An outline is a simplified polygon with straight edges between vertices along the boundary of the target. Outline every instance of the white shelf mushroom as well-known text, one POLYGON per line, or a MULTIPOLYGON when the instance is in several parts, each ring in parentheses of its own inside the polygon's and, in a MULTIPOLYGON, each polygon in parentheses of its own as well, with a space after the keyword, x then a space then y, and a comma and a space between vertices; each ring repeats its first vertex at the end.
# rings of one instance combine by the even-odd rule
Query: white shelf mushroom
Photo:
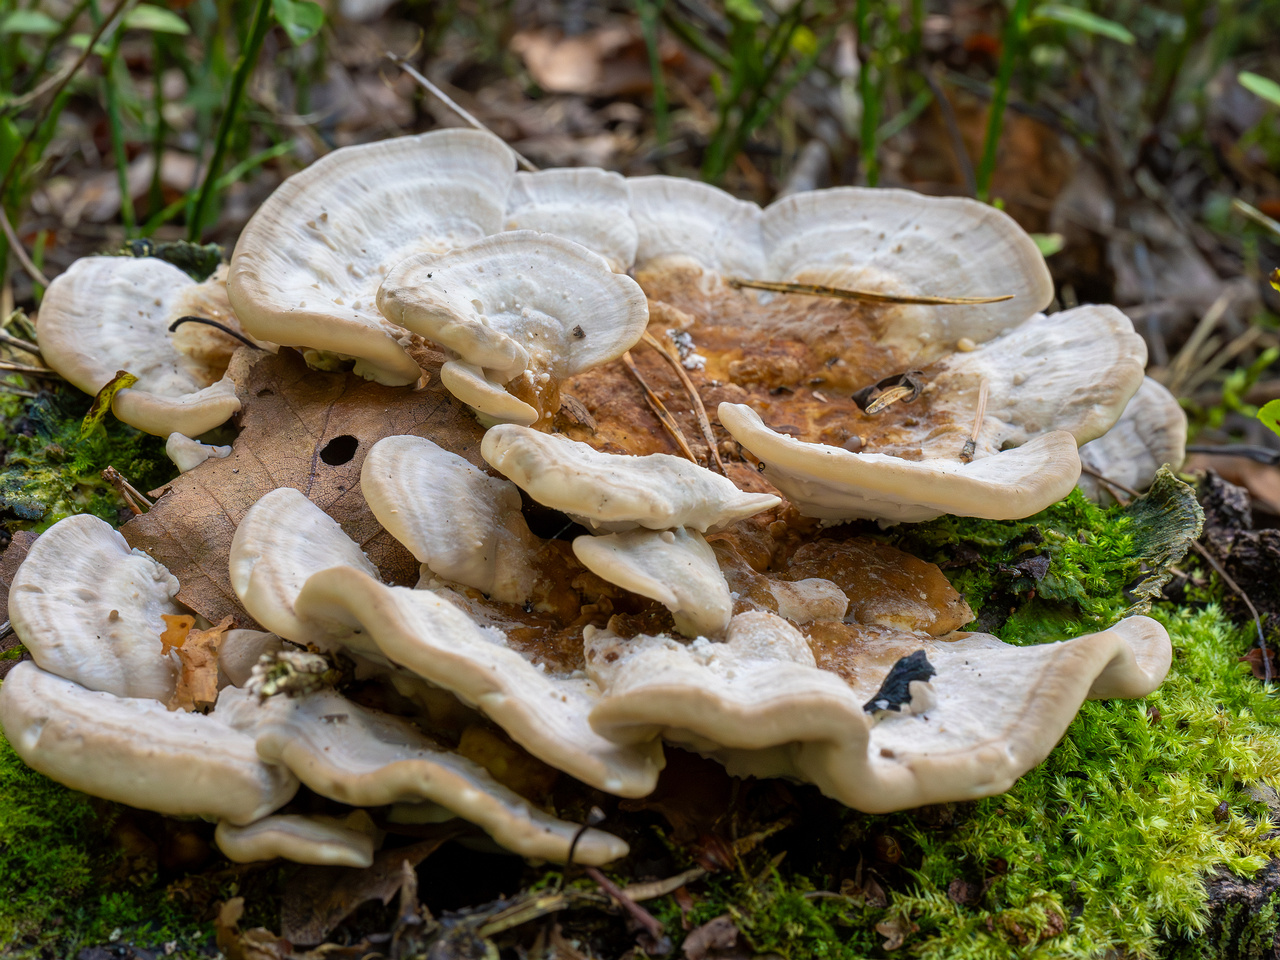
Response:
POLYGON ((1146 377, 1138 391, 1129 402, 1119 420, 1102 436, 1083 445, 1079 452, 1082 465, 1093 473, 1082 473, 1078 485, 1088 497, 1104 502, 1114 502, 1113 491, 1098 476, 1122 485, 1119 489, 1145 489, 1150 485, 1161 466, 1167 465, 1174 470, 1178 470, 1186 459, 1187 418, 1176 398, 1156 380, 1146 377))
POLYGON ((123 536, 103 520, 80 514, 56 523, 36 540, 11 581, 8 606, 10 622, 40 668, 90 689, 124 697, 166 701, 173 695, 178 673, 178 660, 173 653, 163 654, 160 637, 167 627, 163 615, 180 616, 186 611, 174 601, 180 584, 161 564, 130 548, 123 536))
POLYGON ((355 372, 388 385, 412 384, 418 380, 421 371, 399 343, 405 332, 378 313, 375 298, 382 279, 399 261, 419 252, 437 253, 464 246, 500 230, 516 162, 510 150, 499 139, 477 131, 456 129, 338 149, 287 180, 257 211, 237 242, 228 278, 229 297, 247 331, 284 345, 306 347, 356 359, 355 372))
POLYGON ((231 861, 243 863, 281 858, 300 863, 363 868, 372 865, 375 839, 371 831, 358 829, 336 818, 287 814, 270 816, 246 825, 237 825, 225 820, 219 823, 215 832, 215 843, 231 861))
POLYGON ((461 457, 422 437, 398 436, 380 439, 370 450, 361 468, 361 489, 376 519, 436 577, 477 589, 499 601, 522 604, 532 596, 535 577, 532 561, 541 545, 528 528, 522 514, 519 490, 508 481, 488 476, 461 457), (419 505, 431 502, 447 504, 447 510, 427 510, 419 505))
POLYGON ((679 527, 672 530, 657 531, 641 529, 601 536, 580 536, 573 541, 573 552, 585 566, 600 577, 635 593, 659 601, 672 612, 677 630, 688 636, 719 637, 729 624, 733 603, 728 584, 720 570, 713 550, 696 530, 679 527))
MULTIPOLYGON (((432 803, 481 827, 502 846, 522 855, 564 862, 580 827, 549 815, 501 784, 479 765, 432 742, 407 721, 358 706, 332 690, 321 690, 302 698, 272 697, 262 704, 240 698, 232 708, 232 722, 250 724, 260 757, 289 769, 309 788, 324 796, 359 807, 378 807, 401 803, 432 803)), ((616 836, 594 829, 583 830, 574 857, 579 862, 599 865, 626 855, 628 846, 616 836)))
POLYGON ((625 641, 605 631, 588 632, 588 671, 605 694, 591 715, 592 728, 620 743, 641 743, 660 736, 721 760, 734 775, 795 777, 815 784, 827 795, 865 812, 882 812, 1000 793, 1049 753, 1087 697, 1142 697, 1158 687, 1170 667, 1172 652, 1167 633, 1156 621, 1140 616, 1127 619, 1104 631, 1053 644, 1017 648, 976 632, 939 641, 903 632, 885 633, 875 645, 875 659, 850 679, 816 668, 813 652, 796 629, 771 613, 747 613, 733 618, 725 644, 700 640, 687 646, 665 638, 639 636, 625 641), (907 699, 890 696, 882 685, 896 663, 922 649, 935 671, 923 691, 913 682, 911 709, 892 710, 907 699))
POLYGON ((638 232, 630 216, 630 199, 626 179, 619 174, 592 168, 567 168, 540 171, 535 173, 517 172, 507 199, 505 230, 534 230, 562 237, 575 242, 604 257, 614 272, 625 273, 635 260, 638 232))
POLYGON ((0 687, 0 727, 18 755, 32 768, 73 789, 132 806, 178 816, 212 816, 238 824, 252 823, 289 802, 299 783, 288 771, 260 760, 252 736, 233 729, 213 715, 169 711, 159 700, 93 691, 25 662, 12 669, 0 687))
POLYGON ((781 500, 772 495, 743 493, 727 478, 686 460, 661 453, 639 457, 598 452, 585 443, 515 425, 499 425, 487 430, 480 449, 485 460, 542 504, 561 511, 594 529, 616 531, 642 527, 659 530, 686 526, 703 533, 777 506, 781 500))
POLYGON ((828 519, 872 518, 892 522, 925 520, 944 514, 1001 519, 1022 518, 1065 496, 1080 476, 1078 445, 1099 437, 1114 423, 1142 381, 1147 349, 1127 318, 1114 307, 1085 306, 1049 316, 1040 315, 984 345, 948 356, 921 373, 920 412, 876 440, 875 452, 853 452, 835 446, 805 442, 771 430, 754 410, 743 404, 722 404, 718 413, 725 428, 763 463, 764 473, 803 514, 828 519))
POLYGON ((76 387, 94 395, 123 369, 137 377, 137 383, 116 393, 111 408, 119 419, 147 433, 165 437, 175 432, 194 437, 222 424, 241 408, 232 383, 224 377, 231 354, 240 344, 234 338, 206 324, 187 322, 171 332, 169 327, 182 317, 197 316, 238 331, 239 325, 229 305, 224 276, 218 274, 199 285, 178 268, 156 258, 88 257, 75 261, 66 272, 53 279, 42 302, 36 324, 38 344, 47 363, 76 387))
MULTIPOLYGON (((457 359, 453 363, 466 364, 472 377, 478 367, 494 389, 523 375, 530 395, 537 397, 565 378, 618 358, 639 340, 649 319, 643 290, 630 278, 613 272, 601 256, 576 243, 550 234, 522 230, 500 234, 446 254, 420 254, 406 258, 389 271, 377 293, 378 308, 386 318, 447 348, 457 359)), ((483 388, 472 387, 464 399, 492 423, 504 416, 505 401, 485 401, 483 388)))
POLYGON ((402 666, 480 709, 534 756, 598 788, 624 796, 641 796, 652 790, 662 763, 658 745, 638 750, 619 747, 593 734, 585 720, 597 696, 594 684, 580 677, 550 675, 508 645, 500 630, 478 626, 463 609, 433 591, 385 586, 357 548, 323 512, 297 491, 283 487, 262 498, 243 518, 232 547, 233 585, 249 613, 289 640, 317 638, 402 666), (318 535, 306 546, 272 550, 264 538, 282 526, 316 531, 318 535), (237 570, 250 570, 250 576, 236 576, 237 570))

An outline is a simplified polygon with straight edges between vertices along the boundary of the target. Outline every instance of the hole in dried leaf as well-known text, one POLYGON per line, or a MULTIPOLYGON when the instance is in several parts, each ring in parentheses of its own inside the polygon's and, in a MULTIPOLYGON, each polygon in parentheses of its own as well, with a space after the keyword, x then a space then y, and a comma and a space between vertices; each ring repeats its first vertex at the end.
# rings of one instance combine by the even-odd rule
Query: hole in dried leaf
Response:
POLYGON ((358 439, 351 435, 341 435, 330 440, 321 451, 320 456, 325 463, 333 466, 345 464, 351 461, 359 445, 358 439))

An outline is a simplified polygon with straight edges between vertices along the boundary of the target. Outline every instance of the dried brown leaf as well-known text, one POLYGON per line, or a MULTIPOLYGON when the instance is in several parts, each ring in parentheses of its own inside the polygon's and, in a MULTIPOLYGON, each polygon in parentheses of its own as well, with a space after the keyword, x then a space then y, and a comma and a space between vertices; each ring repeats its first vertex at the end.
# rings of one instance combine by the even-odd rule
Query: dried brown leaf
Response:
POLYGON ((182 646, 195 625, 195 618, 190 615, 179 615, 161 614, 161 619, 165 621, 167 628, 161 633, 160 640, 162 645, 161 656, 167 656, 173 650, 182 646))
POLYGON ((875 929, 878 933, 886 938, 882 948, 888 951, 896 950, 904 944, 906 937, 920 929, 917 925, 903 918, 893 918, 876 924, 875 929))
POLYGON ((691 931, 684 941, 682 949, 686 960, 712 960, 734 956, 751 956, 753 951, 739 949, 739 930, 730 914, 724 914, 705 923, 691 931))
POLYGON ((225 634, 232 627, 232 617, 226 617, 218 625, 206 630, 192 630, 175 646, 180 664, 180 671, 174 694, 166 704, 169 709, 189 711, 199 708, 211 707, 217 699, 218 687, 218 651, 225 634))
POLYGON ((365 455, 376 441, 388 435, 410 434, 428 437, 482 467, 478 446, 483 432, 473 415, 442 388, 433 363, 429 387, 386 387, 349 374, 310 371, 295 351, 284 349, 274 356, 243 348, 234 356, 230 373, 243 406, 239 418, 241 430, 227 458, 210 460, 174 480, 148 513, 134 518, 120 529, 130 544, 167 566, 183 585, 177 599, 214 623, 230 615, 238 626, 254 625, 234 594, 228 575, 229 548, 237 524, 259 497, 280 486, 297 488, 340 523, 379 568, 386 582, 412 585, 418 579, 418 563, 377 523, 359 490, 360 469, 365 455))
POLYGON ((292 955, 292 947, 287 941, 276 937, 272 932, 264 928, 254 928, 243 932, 239 930, 238 923, 244 912, 244 901, 242 897, 236 897, 221 904, 215 922, 216 943, 221 954, 231 960, 285 960, 292 955))
POLYGON ((400 892, 405 880, 405 862, 411 870, 455 834, 453 828, 444 827, 435 837, 407 846, 379 852, 370 867, 358 870, 340 867, 312 867, 297 874, 285 891, 282 907, 282 932, 287 939, 297 944, 315 944, 320 942, 362 903, 376 899, 386 904, 400 892))

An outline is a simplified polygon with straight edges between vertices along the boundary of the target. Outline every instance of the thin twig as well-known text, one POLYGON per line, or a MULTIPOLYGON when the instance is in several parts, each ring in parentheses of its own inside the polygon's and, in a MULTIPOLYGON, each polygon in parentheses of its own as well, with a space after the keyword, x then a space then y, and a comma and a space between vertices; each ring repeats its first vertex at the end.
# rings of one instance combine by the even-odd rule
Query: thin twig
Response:
POLYGON ((59 379, 63 379, 60 374, 50 368, 18 363, 10 361, 0 360, 0 370, 59 379))
POLYGON ((1246 593, 1225 570, 1203 545, 1193 540, 1192 545, 1230 589, 1237 594, 1246 606, 1253 618, 1258 637, 1257 644, 1260 650, 1264 674, 1264 683, 1270 683, 1273 678, 1269 652, 1265 639, 1260 617, 1256 608, 1246 593))
POLYGON ((600 887, 606 894, 618 902, 636 922, 644 928, 657 943, 664 938, 664 927, 653 915, 637 903, 598 869, 594 867, 587 867, 585 871, 600 887))
POLYGON ((643 340, 657 351, 671 365, 684 387, 690 399, 702 433, 710 454, 711 461, 722 475, 727 475, 724 465, 719 455, 715 439, 704 404, 696 388, 676 353, 675 355, 659 341, 646 331, 642 336, 643 340))
POLYGON ((782 293, 829 297, 839 299, 894 304, 937 305, 967 305, 996 303, 1013 299, 1014 294, 985 297, 947 297, 900 295, 833 287, 817 284, 780 282, 737 278, 729 278, 727 282, 733 288, 750 288, 782 293))
POLYGON ((115 488, 131 511, 136 515, 148 513, 153 504, 147 497, 131 485, 119 472, 116 468, 109 466, 101 472, 101 476, 115 488))
POLYGON ((24 397, 30 399, 36 399, 39 395, 37 392, 21 388, 0 379, 0 391, 24 397))
POLYGON ((640 373, 629 351, 622 355, 623 362, 641 387, 646 401, 665 428, 675 441, 683 454, 696 465, 698 462, 674 417, 670 413, 665 406, 640 373))
POLYGON ((1180 394, 1180 389, 1190 375, 1200 349, 1204 342, 1222 317, 1233 300, 1234 292, 1229 288, 1223 291, 1204 314, 1188 339, 1170 364, 1164 379, 1166 387, 1176 396, 1180 394))
MULTIPOLYGON (((384 55, 408 74, 425 89, 472 127, 481 131, 492 134, 491 130, 454 100, 440 88, 412 66, 407 59, 387 50, 384 55)), ((516 150, 508 145, 520 166, 528 172, 538 172, 539 168, 516 150)))
MULTIPOLYGON (((1124 484, 1106 477, 1101 474, 1082 464, 1081 469, 1082 472, 1134 498, 1141 496, 1140 492, 1124 484)), ((1122 507, 1127 504, 1121 503, 1122 507)))
POLYGON ((0 330, 0 342, 36 356, 42 356, 39 347, 35 344, 0 330))
MULTIPOLYGON (((12 249, 20 263, 31 279, 38 284, 47 288, 50 282, 48 279, 30 258, 15 231, 4 208, 3 203, 0 203, 0 223, 3 227, 3 231, 12 249)), ((0 184, 0 196, 3 196, 3 186, 0 184)))

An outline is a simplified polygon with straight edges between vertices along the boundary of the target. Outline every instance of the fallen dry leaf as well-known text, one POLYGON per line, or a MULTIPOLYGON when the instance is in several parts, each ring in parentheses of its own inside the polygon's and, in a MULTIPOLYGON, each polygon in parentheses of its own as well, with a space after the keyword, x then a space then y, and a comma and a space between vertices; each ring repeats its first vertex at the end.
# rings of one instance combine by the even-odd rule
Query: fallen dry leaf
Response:
POLYGON ((230 960, 284 960, 292 955, 292 947, 288 942, 277 937, 266 928, 255 928, 241 932, 238 927, 238 923, 244 912, 244 898, 236 897, 221 904, 215 922, 216 943, 221 954, 230 960))
POLYGON ((218 690, 218 649, 226 632, 231 628, 233 621, 231 617, 225 617, 218 625, 206 630, 190 630, 183 640, 174 645, 180 662, 180 671, 174 694, 166 704, 168 709, 188 711, 210 707, 216 702, 218 690))
POLYGON ((362 903, 376 899, 387 905, 401 889, 405 880, 404 864, 415 867, 455 834, 455 828, 443 827, 437 836, 404 847, 378 852, 371 867, 359 870, 342 867, 312 867, 298 873, 286 889, 282 906, 282 932, 289 941, 300 944, 318 944, 362 903))
POLYGON ((189 615, 179 615, 161 614, 161 619, 165 621, 166 627, 160 637, 162 645, 161 656, 167 656, 172 650, 182 646, 195 625, 195 618, 189 615))
POLYGON ((233 359, 231 372, 243 406, 239 419, 241 430, 227 458, 210 460, 175 479, 148 513, 133 518, 120 529, 130 544, 164 564, 182 585, 177 599, 213 623, 231 615, 239 627, 254 626, 233 592, 228 575, 229 548, 237 524, 260 497, 279 486, 297 488, 340 523, 346 533, 359 544, 389 583, 416 584, 419 568, 412 556, 377 523, 359 490, 360 467, 374 442, 388 435, 411 434, 428 437, 482 467, 478 449, 483 430, 469 410, 453 399, 438 382, 438 362, 429 364, 430 386, 418 389, 386 387, 349 374, 310 371, 297 352, 283 348, 277 356, 242 348, 233 359))
POLYGON ((683 952, 686 960, 713 960, 735 956, 751 956, 753 951, 742 951, 738 949, 739 930, 730 914, 724 914, 705 923, 691 931, 683 943, 683 952))
POLYGON ((906 937, 919 930, 919 926, 902 918, 894 918, 875 924, 875 931, 886 938, 882 948, 888 951, 896 950, 901 947, 905 941, 906 937))

